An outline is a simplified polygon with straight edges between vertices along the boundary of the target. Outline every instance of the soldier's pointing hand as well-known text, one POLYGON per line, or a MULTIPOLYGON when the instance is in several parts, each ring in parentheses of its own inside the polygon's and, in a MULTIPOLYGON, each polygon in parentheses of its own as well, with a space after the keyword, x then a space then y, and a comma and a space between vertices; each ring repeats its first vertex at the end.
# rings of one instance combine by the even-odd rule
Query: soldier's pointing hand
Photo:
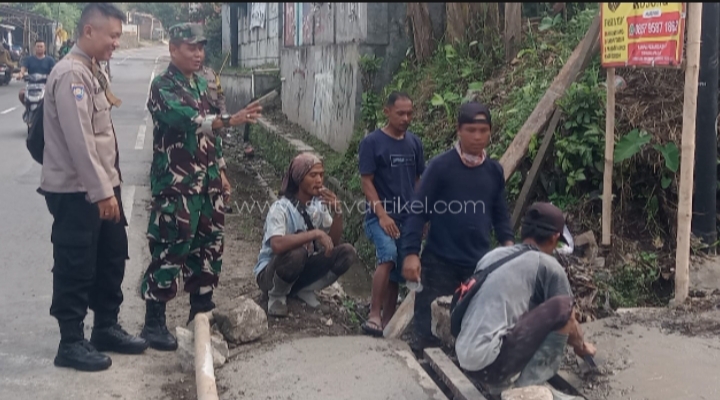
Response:
POLYGON ((262 107, 258 102, 253 102, 247 106, 230 117, 230 124, 233 126, 241 125, 245 123, 256 123, 258 118, 262 117, 262 107))

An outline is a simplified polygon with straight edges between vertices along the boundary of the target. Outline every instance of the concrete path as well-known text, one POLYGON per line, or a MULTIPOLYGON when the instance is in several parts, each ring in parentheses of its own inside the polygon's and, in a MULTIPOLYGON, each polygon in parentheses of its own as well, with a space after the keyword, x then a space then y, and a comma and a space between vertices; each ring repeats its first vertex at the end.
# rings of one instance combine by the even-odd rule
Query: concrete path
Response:
POLYGON ((569 380, 577 387, 585 386, 582 390, 589 400, 659 400, 720 399, 720 383, 717 379, 717 373, 720 369, 720 339, 716 335, 690 336, 678 332, 688 328, 689 332, 720 321, 720 313, 713 311, 699 315, 686 315, 676 322, 668 316, 668 309, 629 314, 584 324, 583 328, 589 341, 597 345, 598 351, 596 362, 605 375, 591 380, 592 385, 580 381, 577 374, 571 374, 569 380))
MULTIPOLYGON (((106 372, 88 374, 54 367, 52 363, 57 349, 59 334, 56 321, 50 316, 52 251, 50 235, 52 221, 42 197, 35 192, 39 184, 41 166, 32 160, 25 146, 26 128, 21 119, 22 107, 17 98, 22 82, 13 81, 9 86, 0 87, 0 202, 3 206, 0 210, 0 253, 3 257, 0 287, 0 397, 21 400, 50 400, 163 399, 163 385, 178 382, 181 376, 174 355, 149 350, 145 355, 132 357, 110 354, 114 365, 106 372)), ((145 237, 147 218, 146 206, 149 198, 148 172, 150 167, 152 126, 147 116, 146 102, 151 76, 165 68, 167 61, 167 46, 120 51, 115 54, 111 63, 113 92, 124 101, 121 107, 113 110, 113 119, 118 137, 124 184, 122 190, 125 210, 130 220, 130 260, 127 265, 124 287, 125 299, 120 316, 121 322, 129 332, 137 334, 142 326, 144 307, 137 290, 139 279, 147 263, 147 243, 145 237)), ((92 320, 91 312, 86 321, 88 338, 92 320)), ((171 307, 187 307, 183 304, 171 307)))
POLYGON ((343 336, 296 339, 270 347, 262 347, 250 350, 227 364, 217 372, 219 386, 223 389, 221 399, 233 400, 246 399, 339 400, 394 400, 398 399, 417 400, 448 400, 445 396, 420 366, 405 343, 362 336, 343 336))

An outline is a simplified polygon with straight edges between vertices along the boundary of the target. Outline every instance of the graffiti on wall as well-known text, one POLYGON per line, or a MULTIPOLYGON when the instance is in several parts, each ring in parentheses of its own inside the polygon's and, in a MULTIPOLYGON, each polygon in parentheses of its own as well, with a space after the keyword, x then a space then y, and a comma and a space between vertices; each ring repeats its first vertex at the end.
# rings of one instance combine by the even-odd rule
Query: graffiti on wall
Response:
POLYGON ((337 124, 352 123, 355 104, 354 100, 355 70, 352 64, 346 63, 338 64, 330 63, 329 69, 324 72, 319 72, 314 75, 313 112, 313 122, 318 128, 319 136, 326 140, 338 133, 333 131, 337 124))
POLYGON ((314 12, 315 8, 312 3, 302 3, 302 16, 300 21, 302 29, 301 33, 302 37, 301 45, 310 45, 314 44, 313 42, 314 16, 314 12))
POLYGON ((332 72, 321 72, 314 75, 315 82, 314 82, 313 105, 313 121, 316 123, 329 120, 332 116, 333 100, 333 86, 334 78, 332 72))
POLYGON ((347 3, 348 9, 348 18, 350 22, 355 22, 359 20, 359 4, 357 3, 347 3))
POLYGON ((355 103, 353 95, 356 83, 355 72, 353 65, 344 63, 338 66, 334 71, 335 79, 335 84, 333 87, 333 97, 336 103, 336 111, 334 117, 338 120, 349 120, 353 115, 355 103))
POLYGON ((287 47, 291 47, 296 45, 296 38, 295 31, 296 33, 295 18, 295 3, 284 3, 284 45, 287 47))

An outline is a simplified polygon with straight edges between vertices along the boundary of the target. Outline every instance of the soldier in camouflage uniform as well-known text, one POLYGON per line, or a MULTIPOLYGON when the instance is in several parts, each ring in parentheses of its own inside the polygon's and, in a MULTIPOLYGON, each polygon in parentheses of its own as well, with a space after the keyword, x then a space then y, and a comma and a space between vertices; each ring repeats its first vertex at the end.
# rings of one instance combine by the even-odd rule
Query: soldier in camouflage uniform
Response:
POLYGON ((190 322, 198 312, 206 312, 213 309, 212 292, 217 285, 222 263, 224 216, 224 200, 228 199, 230 187, 226 177, 220 129, 255 122, 260 115, 261 106, 253 104, 232 115, 224 114, 216 115, 218 110, 211 103, 208 92, 208 82, 200 74, 206 40, 203 36, 201 25, 184 23, 169 28, 171 62, 167 69, 153 80, 147 105, 154 121, 153 142, 153 159, 150 176, 152 201, 147 235, 152 259, 145 273, 141 286, 141 294, 146 303, 145 325, 141 334, 153 349, 172 351, 177 349, 177 340, 167 329, 165 318, 165 304, 176 296, 178 275, 183 272, 184 290, 190 293, 190 322))

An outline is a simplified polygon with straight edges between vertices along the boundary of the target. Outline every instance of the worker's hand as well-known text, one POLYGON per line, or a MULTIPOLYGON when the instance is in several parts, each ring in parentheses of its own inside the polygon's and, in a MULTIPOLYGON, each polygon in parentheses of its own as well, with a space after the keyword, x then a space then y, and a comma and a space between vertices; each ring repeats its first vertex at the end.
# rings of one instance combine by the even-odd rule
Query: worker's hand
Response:
POLYGON ((402 273, 403 276, 407 281, 418 282, 420 281, 421 271, 421 267, 420 260, 418 255, 409 255, 404 258, 402 273))
POLYGON ((321 230, 316 229, 317 233, 317 238, 318 244, 324 248, 326 257, 330 256, 334 247, 333 241, 328 234, 321 230))
POLYGON ((257 101, 250 104, 230 117, 230 126, 236 126, 241 125, 247 123, 256 123, 258 118, 262 116, 262 107, 257 101))
POLYGON ((341 204, 336 194, 335 195, 332 191, 325 187, 320 189, 320 194, 321 202, 334 214, 341 213, 341 204))
POLYGON ((379 218, 379 223, 381 227, 385 232, 389 236, 394 239, 400 238, 400 232, 394 220, 386 214, 384 216, 379 218))
POLYGON ((575 348, 574 350, 576 354, 577 355, 581 357, 588 356, 593 356, 595 355, 597 350, 596 349, 594 345, 588 342, 583 342, 583 346, 579 348, 575 348))
POLYGON ((223 192, 223 200, 225 204, 229 204, 230 200, 230 196, 232 192, 232 187, 226 175, 224 170, 221 170, 221 177, 223 192))
POLYGON ((119 205, 117 200, 115 196, 97 202, 101 220, 110 220, 116 222, 116 223, 120 221, 120 214, 119 205))

